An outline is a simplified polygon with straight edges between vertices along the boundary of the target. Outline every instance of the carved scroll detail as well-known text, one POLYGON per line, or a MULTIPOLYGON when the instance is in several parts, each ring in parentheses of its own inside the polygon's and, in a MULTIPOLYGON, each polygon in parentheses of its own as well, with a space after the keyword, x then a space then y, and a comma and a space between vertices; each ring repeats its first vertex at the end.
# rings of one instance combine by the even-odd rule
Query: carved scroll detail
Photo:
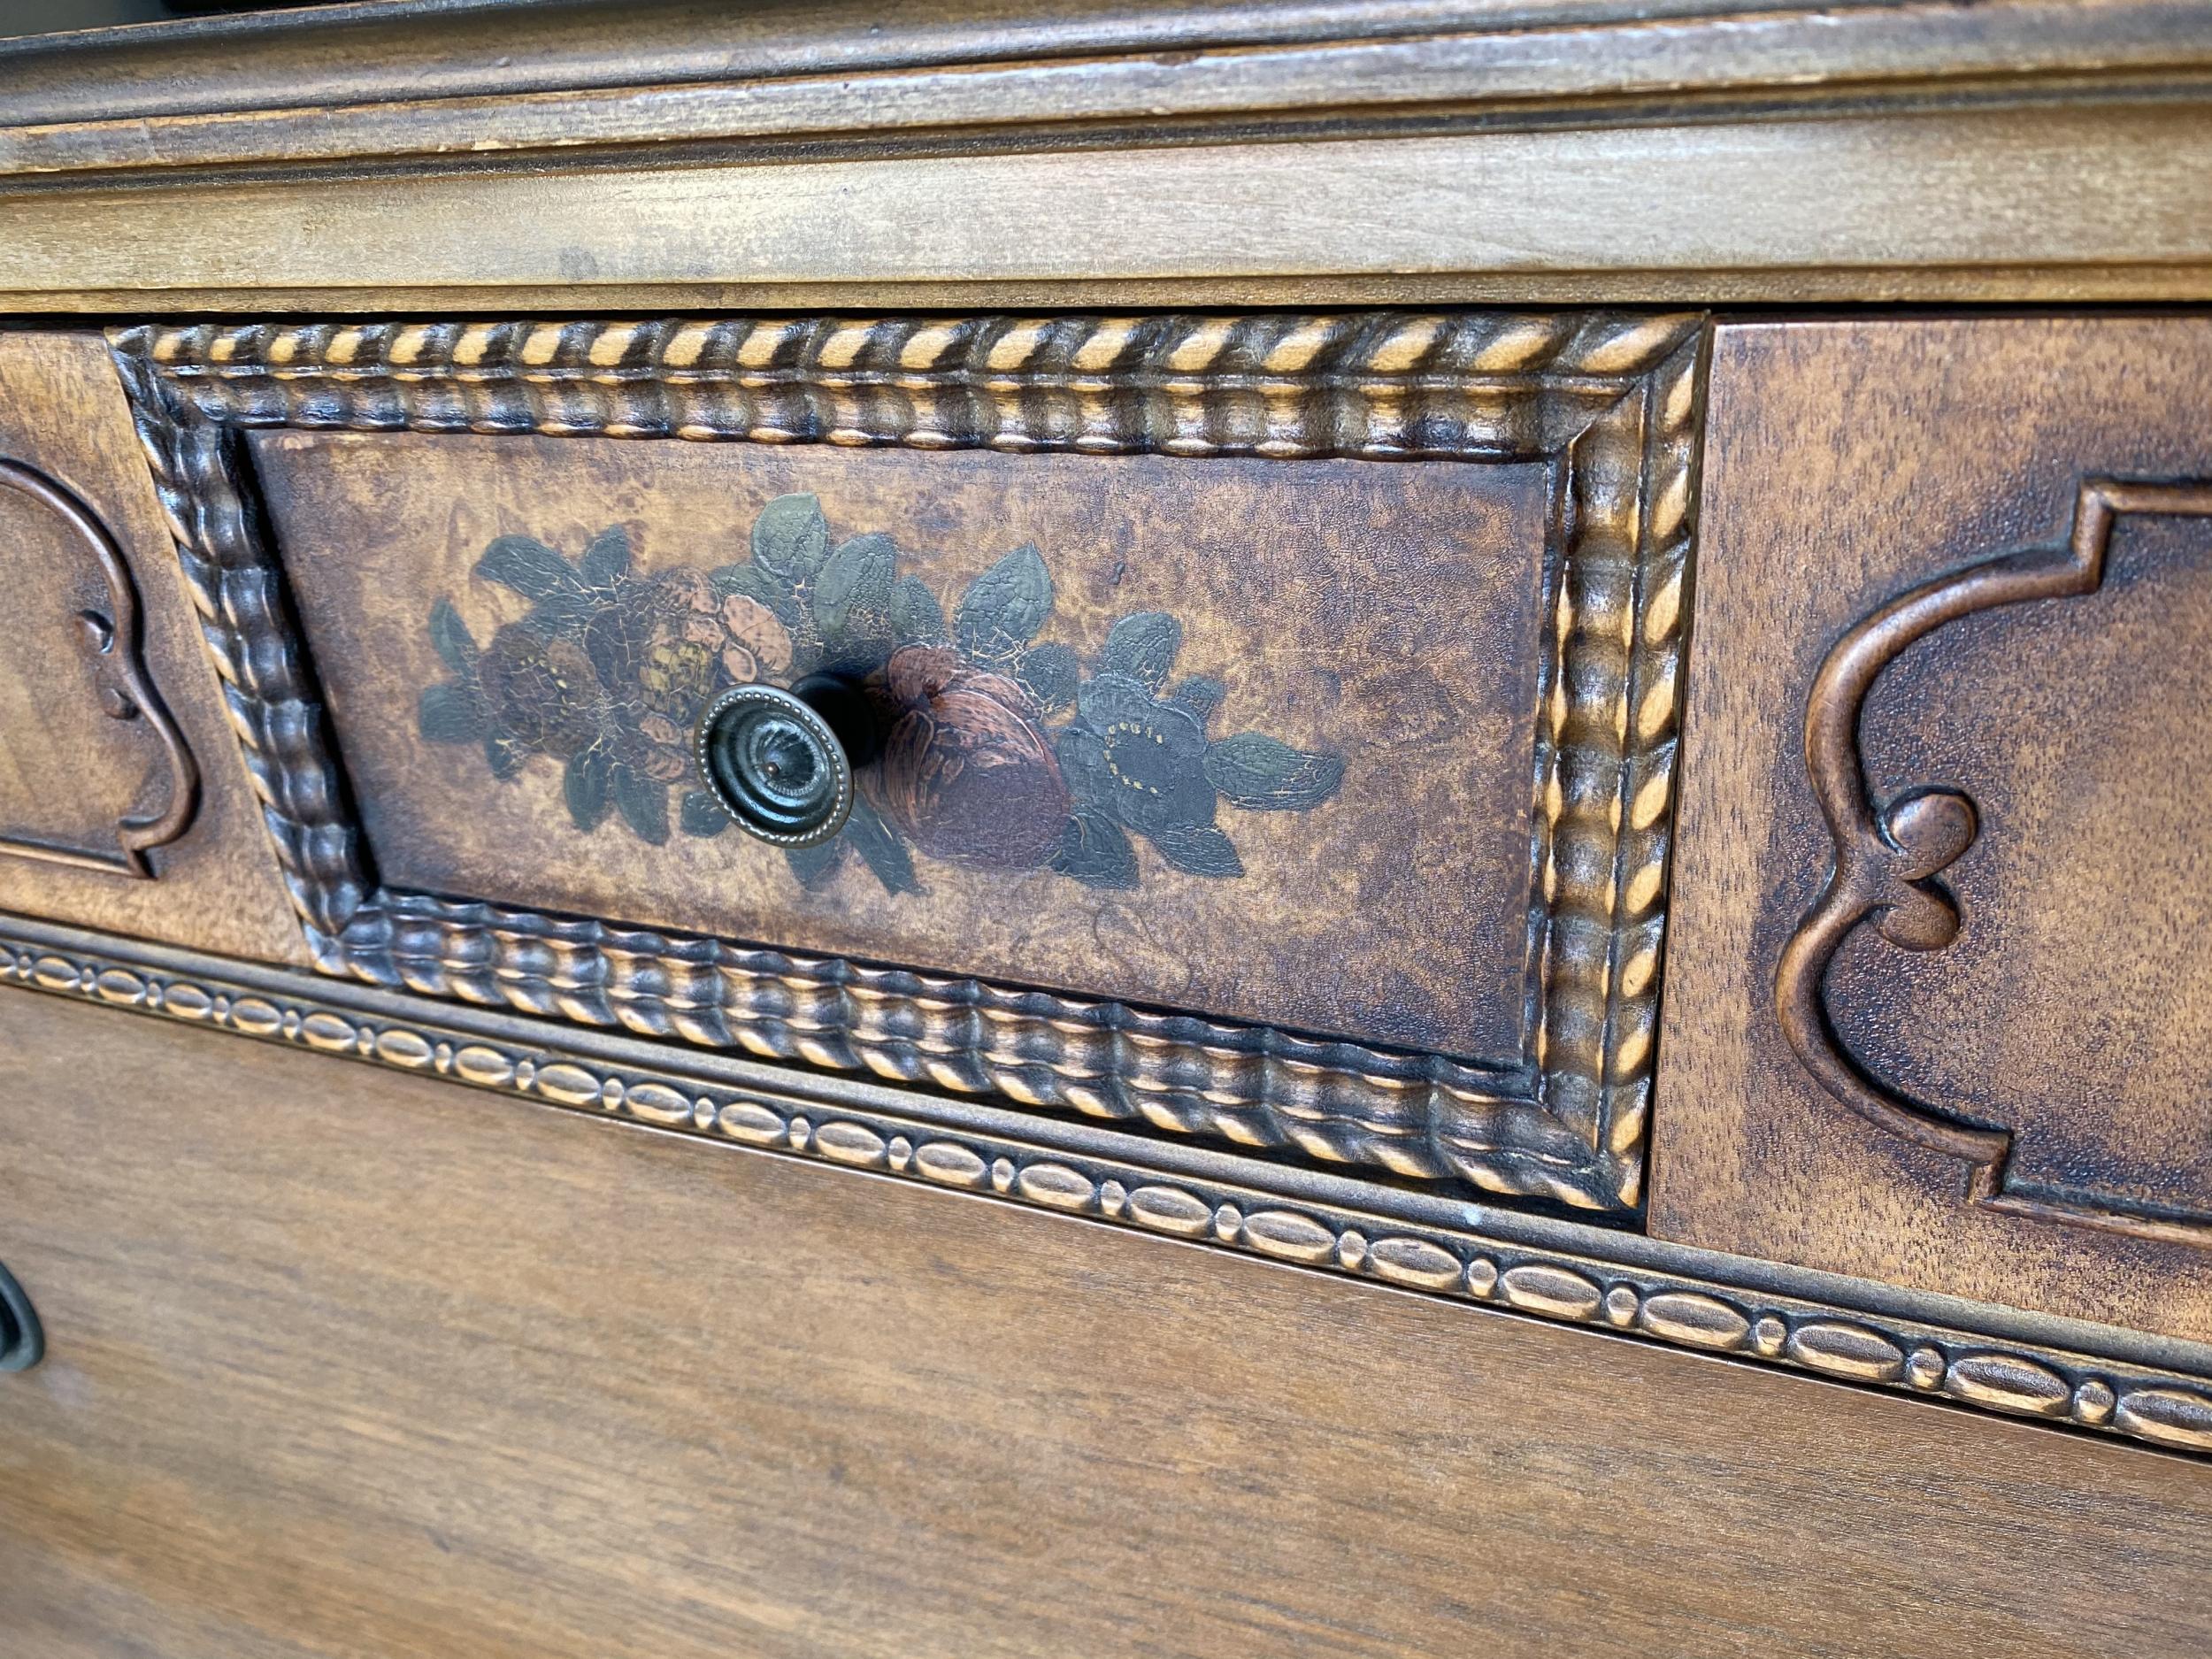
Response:
POLYGON ((1838 1100, 1885 1132, 1970 1165, 1969 1201, 2004 1211, 2167 1240, 2212 1245, 2212 1225, 2120 1212, 2006 1189, 2013 1136, 1907 1096, 1850 1053, 1836 1031, 1824 996, 1826 972, 1838 949, 1858 927, 1870 923, 1887 941, 1906 950, 1937 951, 1954 942, 1962 924, 1957 902, 1938 877, 1969 849, 1979 831, 1974 803, 1955 788, 1917 787, 1878 802, 1866 778, 1858 741, 1863 705, 1881 673, 1911 644, 1950 622, 2000 605, 2093 594, 2103 582, 2111 534, 2119 516, 2212 517, 2212 484, 2170 484, 2091 480, 2078 488, 2070 536, 2063 546, 2001 552, 1925 582, 1889 601, 1851 628, 1829 653, 1813 683, 1806 716, 1806 753, 1810 781, 1834 842, 1834 864, 1826 887, 1782 950, 1775 986, 1781 1030, 1809 1071, 1838 1100))
POLYGON ((0 851, 35 860, 148 879, 153 874, 145 854, 178 839, 196 815, 201 782, 196 762, 146 673, 135 586, 120 552, 98 517, 74 494, 43 472, 17 461, 0 460, 0 488, 25 495, 67 525, 91 554, 109 592, 106 611, 87 611, 78 618, 78 644, 90 661, 103 711, 118 721, 142 720, 159 746, 167 784, 159 810, 125 816, 116 822, 116 848, 79 848, 32 840, 0 837, 0 851))

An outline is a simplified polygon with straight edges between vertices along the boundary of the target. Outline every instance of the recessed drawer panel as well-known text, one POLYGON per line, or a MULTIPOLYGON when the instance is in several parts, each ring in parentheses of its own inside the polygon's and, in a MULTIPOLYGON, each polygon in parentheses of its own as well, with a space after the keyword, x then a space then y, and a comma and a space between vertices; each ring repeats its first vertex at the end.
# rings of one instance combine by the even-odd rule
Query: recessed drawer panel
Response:
POLYGON ((141 404, 176 446, 179 501, 212 566, 263 572, 297 617, 242 618, 227 642, 265 788, 297 810, 279 829, 321 964, 388 983, 1439 1181, 1615 1208, 1638 1202, 1664 895, 1695 442, 1698 319, 1625 314, 1373 316, 199 327, 119 335, 141 404), (273 664, 319 687, 314 756, 299 748, 303 710, 247 683, 273 664))
POLYGON ((390 885, 979 976, 1499 1063, 1521 1048, 1548 472, 1542 466, 1104 457, 280 432, 252 449, 379 873, 390 885), (846 675, 872 699, 883 752, 860 767, 845 832, 792 850, 741 833, 699 777, 693 735, 719 691, 846 675))

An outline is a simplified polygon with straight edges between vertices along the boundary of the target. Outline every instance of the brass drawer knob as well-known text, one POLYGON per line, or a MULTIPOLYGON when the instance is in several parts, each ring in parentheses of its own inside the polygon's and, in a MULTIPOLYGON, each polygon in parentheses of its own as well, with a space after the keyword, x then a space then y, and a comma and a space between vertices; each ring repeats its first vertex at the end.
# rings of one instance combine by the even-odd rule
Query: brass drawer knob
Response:
POLYGON ((760 839, 785 848, 804 848, 827 841, 841 831, 854 805, 854 769, 872 759, 880 742, 867 700, 857 687, 833 676, 815 674, 787 689, 757 682, 736 686, 722 693, 706 708, 696 732, 698 769, 713 796, 741 829, 760 839))
POLYGON ((42 1329, 26 1292, 4 1266, 0 1266, 0 1372, 26 1371, 37 1363, 43 1354, 42 1329))

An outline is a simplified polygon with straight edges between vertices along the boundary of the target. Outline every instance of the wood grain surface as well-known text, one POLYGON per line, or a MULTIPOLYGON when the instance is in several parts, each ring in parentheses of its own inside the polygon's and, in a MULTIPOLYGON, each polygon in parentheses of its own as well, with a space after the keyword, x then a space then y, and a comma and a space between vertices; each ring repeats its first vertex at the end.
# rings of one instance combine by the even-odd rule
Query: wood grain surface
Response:
POLYGON ((1955 1648, 2152 1658, 2201 1653, 2212 1624, 2201 1540, 2212 1519, 2212 1470, 2198 1463, 1333 1282, 1310 1273, 533 1109, 20 994, 0 995, 0 1056, 14 1081, 0 1120, 0 1251, 44 1317, 49 1357, 0 1388, 0 1613, 12 1649, 49 1659, 607 1655, 1855 1655, 1955 1648))
MULTIPOLYGON (((0 332, 0 457, 31 466, 78 497, 96 515, 128 566, 142 619, 145 675, 200 764, 200 805, 180 840, 149 853, 154 879, 135 879, 118 871, 74 868, 0 852, 0 908, 267 961, 304 963, 305 952, 237 753, 127 406, 103 339, 93 334, 0 332)), ((119 815, 161 811, 169 788, 161 747, 147 718, 111 719, 102 712, 99 672, 83 652, 79 612, 113 605, 90 551, 52 513, 15 491, 0 491, 0 567, 12 588, 7 644, 0 649, 0 709, 8 757, 0 765, 0 833, 114 848, 119 815)))
POLYGON ((968 306, 1068 290, 1057 303, 1096 303, 1121 283, 1174 280, 1174 303, 1345 303, 1347 278, 1391 282, 1389 297, 1409 301, 1888 298, 2200 298, 2211 292, 2212 225, 2199 183, 2212 158, 2203 104, 2163 101, 1784 122, 1731 122, 1316 142, 691 165, 413 173, 242 183, 223 178, 27 191, 10 201, 11 236, 0 248, 0 297, 17 309, 177 308, 296 311, 301 290, 360 295, 396 288, 441 309, 582 303, 552 297, 574 282, 623 307, 883 305, 895 284, 964 284, 968 306))
MULTIPOLYGON (((772 111, 869 76, 910 75, 924 89, 1013 83, 1032 115, 1055 111, 1042 87, 1081 85, 1092 112, 1110 91, 1135 84, 1180 110, 1227 88, 1264 100, 1319 83, 1333 100, 1417 101, 1400 74, 1432 97, 1446 88, 1505 101, 1540 95, 1947 81, 1967 76, 2043 73, 2082 61, 2136 70, 2183 68, 2204 61, 2203 23, 2175 0, 1938 0, 1901 9, 1886 0, 1831 0, 1814 8, 1757 0, 1307 0, 1297 5, 1185 4, 1183 0, 911 0, 889 15, 866 0, 826 0, 772 11, 703 9, 693 0, 526 0, 532 27, 518 32, 510 12, 488 5, 371 12, 303 9, 284 19, 224 14, 81 39, 24 40, 0 49, 0 95, 29 143, 109 137, 109 165, 129 157, 122 123, 197 115, 255 134, 247 112, 300 117, 305 105, 365 121, 425 102, 489 96, 526 121, 532 95, 617 88, 635 119, 665 112, 638 88, 662 85, 772 111)), ((908 85, 895 113, 928 104, 908 85)))
POLYGON ((1936 874, 1963 921, 1947 949, 1904 949, 1866 925, 1847 936, 1826 975, 1825 1005, 1844 1052, 1928 1119, 2009 1132, 1998 1193, 1970 1200, 1967 1164, 1881 1131, 1815 1084, 1775 1024, 1777 958, 1818 890, 1832 853, 1808 780, 1803 717, 1816 667, 1847 626, 1915 584, 2011 548, 2065 546, 2083 478, 2182 481, 2212 478, 2200 403, 2212 332, 2194 319, 2014 320, 1728 326, 1713 358, 1699 624, 1671 953, 1653 1227, 1666 1237, 2011 1304, 2199 1338, 2212 1334, 2212 1166, 2205 1149, 2208 837, 2200 780, 2211 754, 2199 716, 2212 691, 2200 644, 2212 623, 2212 522, 2201 516, 2123 515, 2095 591, 2002 606, 1952 620, 1897 655, 1871 688, 1856 726, 1868 787, 1878 802, 1931 786, 1963 790, 1979 822, 1964 855, 1936 874), (2064 1220, 1996 1213, 2010 1205, 2067 1210, 2064 1220))

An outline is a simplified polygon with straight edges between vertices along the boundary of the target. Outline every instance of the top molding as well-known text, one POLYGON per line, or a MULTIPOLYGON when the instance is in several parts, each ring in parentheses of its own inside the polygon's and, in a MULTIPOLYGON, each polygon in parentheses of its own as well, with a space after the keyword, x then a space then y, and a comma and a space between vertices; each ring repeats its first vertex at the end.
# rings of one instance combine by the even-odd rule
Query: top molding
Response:
POLYGON ((1339 0, 1229 7, 1083 0, 1049 14, 1029 0, 918 0, 887 24, 856 0, 735 8, 555 0, 517 11, 495 0, 432 0, 0 42, 0 304, 14 311, 484 307, 650 310, 1161 303, 1164 305, 2212 297, 2212 10, 2193 0, 1865 0, 1814 7, 1664 0, 1339 0))
POLYGON ((1153 90, 1240 88, 1310 104, 1317 53, 1364 72, 1327 88, 1354 105, 1451 93, 1477 99, 1875 82, 2207 67, 2212 27, 2193 0, 1273 0, 1271 4, 1181 4, 1173 0, 918 0, 887 14, 866 0, 790 0, 773 5, 718 7, 681 0, 381 0, 277 14, 257 13, 0 40, 0 114, 7 127, 391 104, 691 84, 704 86, 930 69, 1066 65, 1094 74, 1113 59, 1150 69, 1153 90), (1394 43, 1414 49, 1346 59, 1345 53, 1394 43), (1263 56, 1232 77, 1228 58, 1263 56))
POLYGON ((894 24, 849 0, 737 9, 701 18, 693 4, 613 7, 600 0, 551 0, 530 6, 528 38, 518 42, 508 0, 434 1, 96 30, 0 42, 0 175, 496 154, 978 127, 1038 132, 1071 123, 1140 122, 1146 143, 1220 120, 1394 120, 1551 121, 1647 108, 1652 100, 1814 108, 1847 88, 1855 103, 2025 90, 2055 78, 2112 85, 2212 73, 2212 14, 2193 0, 1844 0, 1818 7, 1699 1, 1328 0, 1312 4, 1177 7, 1159 0, 1086 0, 1060 7, 918 4, 894 24))

